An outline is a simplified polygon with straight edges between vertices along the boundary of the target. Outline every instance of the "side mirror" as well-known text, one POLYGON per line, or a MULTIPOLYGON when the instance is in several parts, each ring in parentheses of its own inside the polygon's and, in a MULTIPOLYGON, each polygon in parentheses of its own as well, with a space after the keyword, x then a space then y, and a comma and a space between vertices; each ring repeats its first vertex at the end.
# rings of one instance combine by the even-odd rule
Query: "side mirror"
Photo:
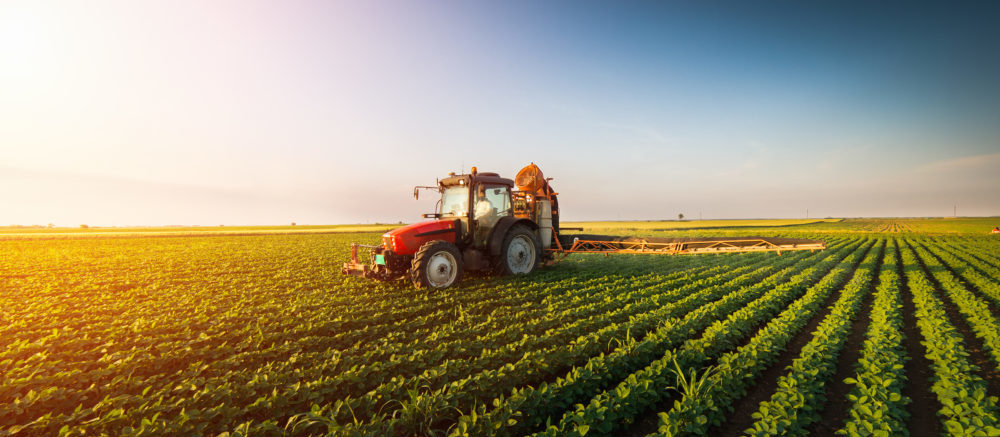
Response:
POLYGON ((418 200, 419 198, 419 188, 417 187, 415 187, 413 193, 414 194, 414 198, 418 200))

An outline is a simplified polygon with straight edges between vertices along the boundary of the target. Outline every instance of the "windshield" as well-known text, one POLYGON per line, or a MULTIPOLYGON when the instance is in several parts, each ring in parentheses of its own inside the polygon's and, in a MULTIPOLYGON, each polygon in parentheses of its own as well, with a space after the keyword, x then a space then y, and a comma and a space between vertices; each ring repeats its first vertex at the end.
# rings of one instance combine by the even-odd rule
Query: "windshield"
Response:
POLYGON ((452 186, 445 189, 442 196, 441 207, 441 216, 458 217, 465 217, 468 212, 469 191, 467 186, 452 186))

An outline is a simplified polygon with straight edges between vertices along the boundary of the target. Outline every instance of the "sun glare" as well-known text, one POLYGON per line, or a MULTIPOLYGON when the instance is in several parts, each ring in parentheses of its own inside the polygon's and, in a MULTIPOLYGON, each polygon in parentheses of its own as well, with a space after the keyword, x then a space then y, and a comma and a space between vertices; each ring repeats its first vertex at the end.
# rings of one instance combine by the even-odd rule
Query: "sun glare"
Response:
POLYGON ((0 56, 4 61, 4 66, 0 73, 6 76, 14 76, 9 79, 22 78, 28 78, 33 74, 46 67, 46 59, 50 59, 53 43, 53 38, 56 27, 53 22, 51 13, 30 2, 17 2, 7 4, 0 9, 0 56))

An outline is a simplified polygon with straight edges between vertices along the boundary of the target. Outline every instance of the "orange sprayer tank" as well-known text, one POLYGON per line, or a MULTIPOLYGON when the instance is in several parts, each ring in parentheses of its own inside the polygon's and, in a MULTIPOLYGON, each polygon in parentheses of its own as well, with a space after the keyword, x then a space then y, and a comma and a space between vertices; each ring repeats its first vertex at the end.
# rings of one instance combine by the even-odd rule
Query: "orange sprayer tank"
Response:
POLYGON ((547 183, 542 172, 538 166, 532 163, 520 170, 515 178, 515 183, 520 191, 529 192, 541 196, 547 196, 547 183))

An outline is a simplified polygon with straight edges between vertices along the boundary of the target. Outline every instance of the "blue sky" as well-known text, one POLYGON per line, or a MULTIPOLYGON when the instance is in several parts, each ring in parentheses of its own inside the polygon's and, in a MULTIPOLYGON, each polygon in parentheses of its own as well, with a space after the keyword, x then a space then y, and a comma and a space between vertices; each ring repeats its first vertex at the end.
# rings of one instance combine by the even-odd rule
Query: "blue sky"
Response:
POLYGON ((472 166, 511 176, 528 161, 538 163, 561 193, 564 219, 665 219, 677 217, 738 218, 828 216, 948 216, 956 203, 960 215, 1000 215, 1000 26, 1000 5, 984 2, 938 5, 886 2, 805 3, 800 2, 624 3, 570 2, 316 2, 97 2, 85 5, 38 2, 0 5, 0 55, 9 60, 0 75, 0 194, 9 200, 0 213, 0 224, 110 225, 339 223, 413 221, 433 207, 433 199, 412 200, 411 187, 472 166))

